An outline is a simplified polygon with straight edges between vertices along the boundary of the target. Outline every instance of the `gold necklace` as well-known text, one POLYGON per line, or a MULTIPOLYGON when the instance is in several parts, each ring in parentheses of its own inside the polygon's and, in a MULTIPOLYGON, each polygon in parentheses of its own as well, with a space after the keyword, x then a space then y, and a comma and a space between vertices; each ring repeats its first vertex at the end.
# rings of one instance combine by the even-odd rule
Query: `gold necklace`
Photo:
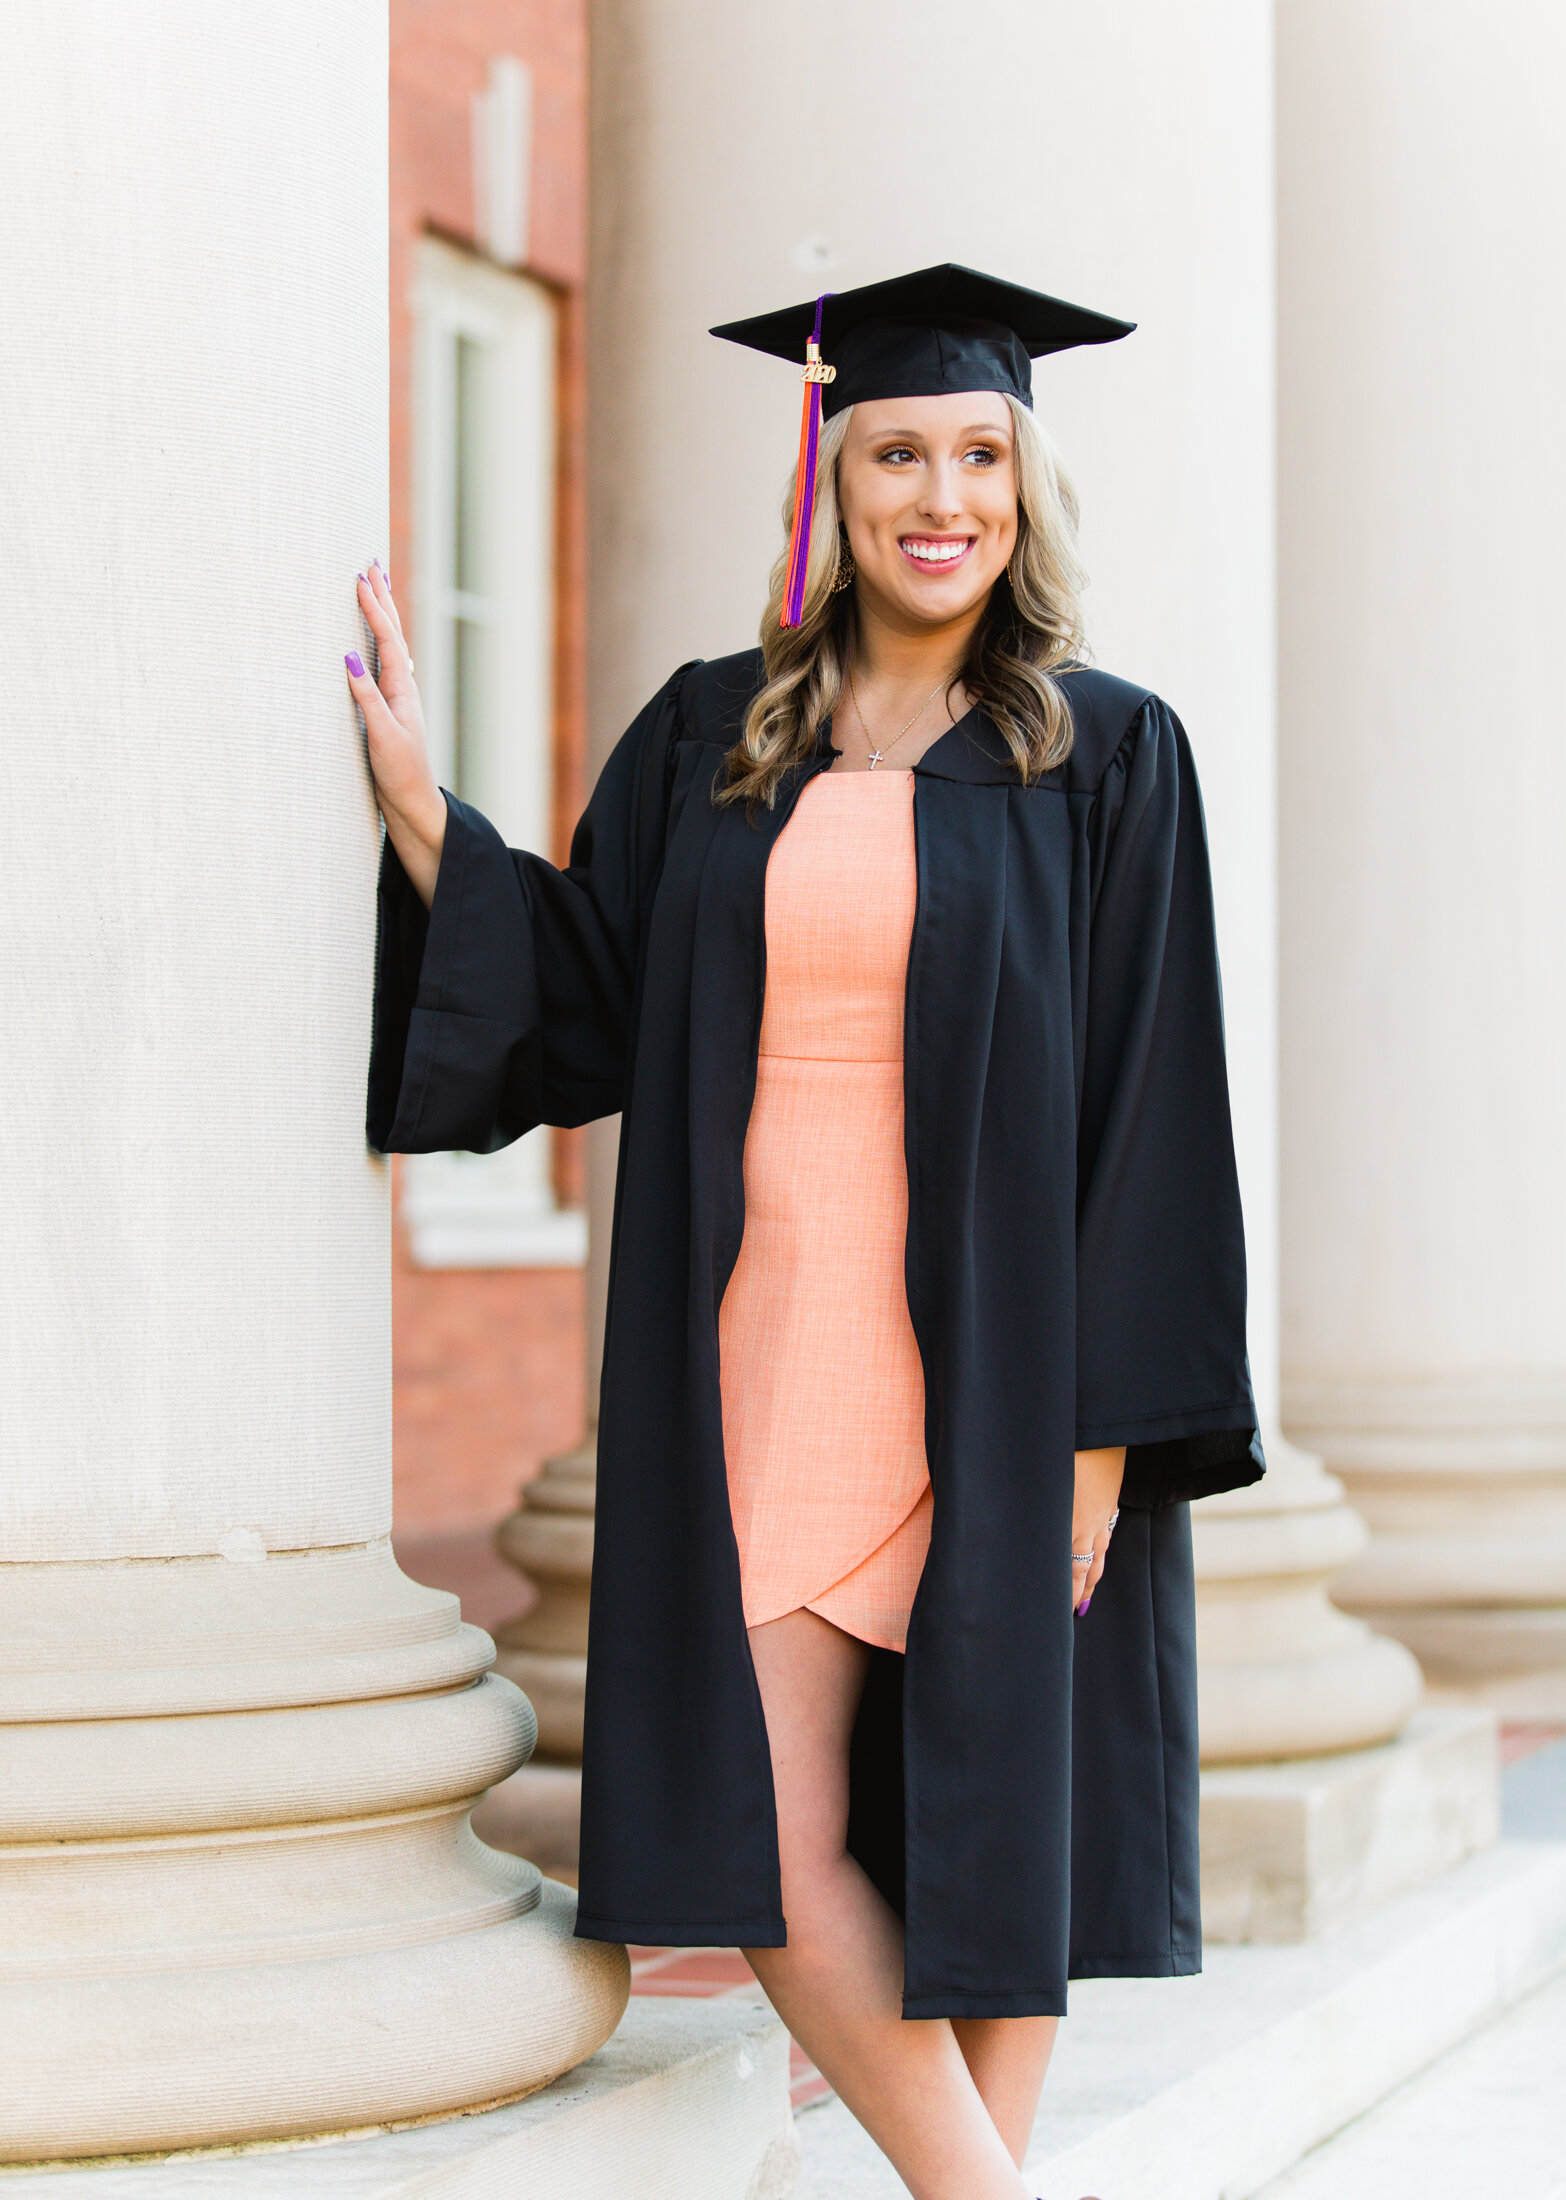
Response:
POLYGON ((870 751, 868 767, 872 772, 883 759, 887 750, 901 740, 928 708, 942 690, 951 684, 945 675, 900 731, 886 742, 884 748, 874 745, 860 705, 851 666, 848 676, 852 702, 870 751))

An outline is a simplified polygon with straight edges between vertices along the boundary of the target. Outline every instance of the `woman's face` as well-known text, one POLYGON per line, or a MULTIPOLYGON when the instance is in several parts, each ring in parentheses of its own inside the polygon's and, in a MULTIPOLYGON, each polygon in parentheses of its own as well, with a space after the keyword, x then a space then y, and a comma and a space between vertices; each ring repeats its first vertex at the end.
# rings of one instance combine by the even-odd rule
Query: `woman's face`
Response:
POLYGON ((1009 409, 999 392, 975 392, 856 403, 840 459, 839 502, 854 558, 861 603, 896 627, 930 627, 958 621, 981 605, 1011 558, 1018 525, 1013 423, 1009 409))

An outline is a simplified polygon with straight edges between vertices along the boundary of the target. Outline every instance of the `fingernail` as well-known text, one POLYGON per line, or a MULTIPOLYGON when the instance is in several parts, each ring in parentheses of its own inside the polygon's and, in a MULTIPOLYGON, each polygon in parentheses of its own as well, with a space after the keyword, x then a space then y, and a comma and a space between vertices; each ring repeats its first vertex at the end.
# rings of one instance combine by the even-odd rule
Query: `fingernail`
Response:
POLYGON ((382 560, 377 556, 372 559, 372 563, 380 569, 384 577, 389 580, 389 570, 382 560))
POLYGON ((351 650, 345 654, 345 663, 351 676, 355 678, 363 678, 365 674, 365 666, 358 652, 351 650))
POLYGON ((1092 1596, 1086 1595, 1075 1609, 1075 1616, 1080 1617, 1085 1616, 1089 1608, 1092 1596))
POLYGON ((370 585, 367 572, 361 569, 356 577, 367 585, 370 585))

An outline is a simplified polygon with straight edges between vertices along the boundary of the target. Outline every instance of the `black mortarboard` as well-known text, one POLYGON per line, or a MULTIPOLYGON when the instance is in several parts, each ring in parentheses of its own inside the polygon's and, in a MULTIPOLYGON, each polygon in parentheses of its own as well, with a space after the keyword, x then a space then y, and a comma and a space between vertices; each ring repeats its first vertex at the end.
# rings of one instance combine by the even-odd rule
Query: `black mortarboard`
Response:
POLYGON ((859 401, 994 389, 1032 405, 1031 358, 1082 345, 1111 342, 1130 334, 1136 324, 1097 313, 951 262, 711 329, 710 334, 777 357, 804 363, 805 396, 783 625, 800 624, 815 491, 816 448, 820 421, 859 401))
POLYGON ((813 340, 833 375, 822 389, 823 418, 859 401, 981 389, 1008 392, 1031 406, 1031 358, 1070 348, 1116 341, 1136 326, 951 262, 711 329, 710 334, 803 365, 813 340))

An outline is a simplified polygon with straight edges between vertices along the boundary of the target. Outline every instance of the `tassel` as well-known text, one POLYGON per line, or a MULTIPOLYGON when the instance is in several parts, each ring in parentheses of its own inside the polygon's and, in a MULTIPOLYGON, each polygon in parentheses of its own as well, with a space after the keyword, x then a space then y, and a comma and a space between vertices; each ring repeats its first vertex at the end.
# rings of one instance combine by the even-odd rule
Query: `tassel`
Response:
POLYGON ((825 294, 817 299, 813 334, 806 346, 807 362, 802 379, 805 386, 789 557, 780 625, 785 628, 800 627, 810 547, 821 414, 821 387, 836 378, 836 368, 820 361, 820 337, 825 294))

